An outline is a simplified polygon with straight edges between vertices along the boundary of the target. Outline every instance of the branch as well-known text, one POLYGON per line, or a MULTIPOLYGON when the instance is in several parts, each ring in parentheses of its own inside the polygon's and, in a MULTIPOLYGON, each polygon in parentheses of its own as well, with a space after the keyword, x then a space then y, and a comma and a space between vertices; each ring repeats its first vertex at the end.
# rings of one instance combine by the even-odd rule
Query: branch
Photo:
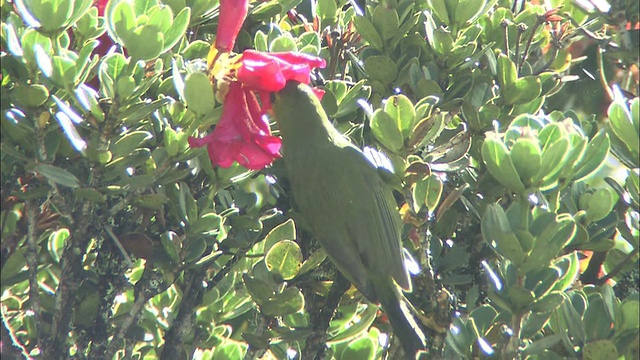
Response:
POLYGON ((35 346, 43 346, 43 335, 42 326, 43 322, 42 317, 42 309, 39 296, 39 286, 37 277, 38 259, 38 251, 37 246, 36 231, 38 208, 34 201, 28 201, 26 205, 28 224, 27 249, 25 256, 28 267, 29 277, 29 301, 34 314, 36 338, 37 338, 35 346))
POLYGON ((133 306, 123 320, 120 327, 117 332, 111 340, 107 349, 103 357, 105 359, 112 359, 120 347, 120 344, 129 329, 137 320, 140 312, 152 297, 167 289, 164 285, 160 274, 152 270, 153 263, 150 262, 145 265, 145 269, 141 278, 134 287, 135 299, 133 306))
POLYGON ((317 359, 323 359, 326 348, 327 330, 342 297, 350 285, 349 281, 338 271, 324 305, 319 311, 310 311, 311 319, 311 324, 313 324, 313 333, 307 338, 305 347, 303 351, 302 358, 317 359))
MULTIPOLYGON (((170 328, 166 333, 164 339, 166 341, 159 359, 163 360, 167 360, 185 358, 184 343, 187 338, 197 335, 195 326, 196 314, 194 310, 202 301, 205 291, 202 284, 205 274, 204 270, 198 269, 199 270, 190 271, 186 281, 182 299, 177 315, 170 328)), ((194 351, 186 351, 190 356, 194 351)), ((196 342, 194 338, 194 347, 196 342)))
POLYGON ((73 311, 77 302, 76 292, 82 280, 83 271, 82 266, 82 261, 91 237, 87 232, 88 226, 92 218, 91 203, 85 202, 82 206, 78 219, 76 230, 72 232, 65 243, 60 263, 61 268, 60 281, 56 291, 53 322, 51 330, 51 335, 44 349, 44 354, 43 358, 52 359, 59 359, 66 358, 68 354, 67 340, 71 326, 73 311))
POLYGON ((111 334, 110 331, 109 321, 112 307, 115 297, 131 286, 126 279, 124 275, 126 266, 120 259, 119 254, 113 251, 112 242, 103 239, 96 258, 95 269, 98 276, 98 305, 92 328, 88 333, 91 343, 91 350, 88 359, 95 359, 100 358, 100 354, 104 354, 108 343, 108 339, 111 334))
POLYGON ((615 276, 621 271, 632 261, 634 257, 638 255, 639 248, 636 248, 624 258, 624 260, 620 262, 608 273, 604 277, 600 278, 595 281, 595 285, 602 285, 606 283, 610 279, 615 276))

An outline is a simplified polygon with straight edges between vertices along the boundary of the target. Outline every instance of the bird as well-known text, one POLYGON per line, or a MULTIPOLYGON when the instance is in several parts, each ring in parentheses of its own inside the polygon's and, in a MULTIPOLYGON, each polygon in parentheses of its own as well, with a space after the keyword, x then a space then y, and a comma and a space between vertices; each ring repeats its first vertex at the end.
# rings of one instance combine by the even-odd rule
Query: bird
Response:
POLYGON ((379 170, 358 147, 332 125, 319 100, 309 85, 290 80, 281 91, 272 95, 272 113, 280 132, 284 162, 296 211, 300 214, 337 269, 372 303, 379 304, 389 319, 395 335, 400 341, 408 359, 415 359, 426 347, 425 336, 408 311, 402 291, 411 291, 411 278, 405 266, 401 235, 402 223, 393 194, 393 190, 380 175, 379 170))

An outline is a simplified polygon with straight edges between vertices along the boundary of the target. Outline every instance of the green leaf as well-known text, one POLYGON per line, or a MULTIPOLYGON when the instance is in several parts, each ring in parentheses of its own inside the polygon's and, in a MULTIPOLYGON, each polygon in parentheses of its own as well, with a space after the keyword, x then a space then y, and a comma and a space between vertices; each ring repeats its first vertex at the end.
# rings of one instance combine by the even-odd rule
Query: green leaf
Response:
POLYGON ((68 187, 75 188, 80 186, 80 181, 77 177, 66 170, 61 168, 50 165, 44 164, 40 164, 35 166, 34 170, 41 174, 49 180, 55 183, 68 187))
POLYGON ((601 130, 589 141, 584 156, 575 166, 575 170, 574 181, 579 181, 585 179, 595 172, 604 164, 605 160, 609 153, 610 147, 610 140, 608 134, 603 130, 601 130))
POLYGON ((3 34, 6 38, 7 48, 12 55, 16 57, 23 57, 24 53, 16 34, 15 29, 12 24, 4 23, 3 21, 2 26, 3 34))
POLYGON ((561 173, 565 165, 565 160, 568 153, 570 144, 568 138, 563 137, 546 148, 543 152, 541 161, 541 165, 533 180, 534 184, 542 190, 545 190, 554 185, 561 173))
POLYGON ((470 318, 473 318, 477 331, 480 336, 485 336, 487 331, 490 330, 496 317, 498 313, 492 306, 485 304, 474 309, 469 315, 470 318))
POLYGON ((613 322, 605 307, 605 303, 601 294, 599 293, 594 293, 589 296, 589 303, 584 315, 584 323, 590 325, 585 328, 586 332, 586 339, 588 342, 596 340, 605 339, 609 338, 613 331, 613 322))
POLYGON ((626 146, 636 158, 640 155, 640 140, 637 128, 634 125, 632 121, 632 116, 628 107, 619 101, 615 101, 608 107, 609 124, 610 128, 613 132, 626 146))
POLYGON ((151 26, 139 26, 132 31, 127 33, 124 46, 127 48, 129 54, 135 61, 140 60, 149 61, 155 59, 162 53, 164 43, 163 34, 161 33, 155 28, 151 26))
POLYGON ((454 14, 454 21, 456 25, 463 28, 465 24, 472 22, 482 13, 487 3, 486 0, 459 0, 454 14))
MULTIPOLYGON (((24 53, 24 58, 27 63, 31 68, 35 69, 38 65, 38 61, 42 61, 38 59, 37 60, 35 52, 38 45, 42 50, 43 55, 52 55, 52 43, 51 39, 33 29, 28 29, 24 31, 21 37, 22 49, 24 53)), ((50 63, 50 60, 47 61, 50 63)))
POLYGON ((18 276, 21 272, 25 276, 23 280, 27 280, 27 273, 22 270, 27 265, 26 262, 25 254, 27 250, 27 246, 25 246, 15 250, 8 258, 7 260, 3 261, 2 267, 2 271, 0 271, 0 278, 2 282, 2 287, 14 285, 17 279, 13 277, 18 276))
POLYGON ((170 7, 164 6, 160 6, 156 5, 146 13, 149 17, 147 23, 149 25, 156 27, 160 32, 165 33, 171 25, 172 21, 172 11, 170 7))
POLYGON ((398 70, 395 62, 386 56, 380 55, 375 55, 366 58, 364 64, 365 70, 371 81, 378 81, 387 86, 391 84, 398 76, 398 70))
POLYGON ((280 36, 279 36, 272 41, 269 46, 269 52, 284 52, 288 51, 297 52, 298 50, 294 38, 288 33, 286 33, 280 36))
POLYGON ((244 273, 243 278, 245 286, 251 297, 260 307, 267 303, 274 293, 269 284, 265 281, 253 277, 246 273, 244 273))
POLYGON ((189 7, 184 7, 173 20, 171 26, 164 34, 164 43, 162 48, 161 53, 165 53, 176 45, 185 34, 190 22, 191 8, 189 7))
POLYGON ((550 265, 549 267, 543 268, 541 271, 531 272, 527 275, 525 283, 525 287, 534 291, 536 298, 540 299, 549 293, 554 286, 558 280, 561 274, 559 269, 550 265))
POLYGON ((519 138, 512 146, 510 150, 510 157, 518 174, 524 185, 528 187, 532 185, 534 176, 538 173, 541 165, 541 161, 542 157, 540 148, 536 142, 530 139, 524 138, 519 138))
POLYGON ((615 204, 613 195, 609 188, 600 188, 595 191, 590 197, 585 210, 586 210, 587 219, 591 222, 595 222, 603 219, 610 214, 615 204))
POLYGON ((214 348, 212 358, 210 359, 238 359, 243 358, 246 352, 245 345, 238 342, 232 341, 224 341, 223 344, 214 348))
POLYGON ((187 75, 185 81, 184 94, 185 100, 189 109, 195 112, 199 117, 212 111, 215 105, 215 99, 212 85, 207 75, 201 72, 197 72, 187 75))
POLYGON ((376 354, 377 346, 373 339, 368 336, 362 336, 353 340, 352 340, 342 352, 339 359, 360 359, 365 360, 370 359, 374 359, 376 354))
POLYGON ((557 215, 553 213, 545 213, 544 215, 537 218, 531 226, 532 232, 536 239, 531 252, 520 268, 523 273, 535 270, 548 265, 553 258, 557 257, 564 247, 569 244, 576 232, 576 224, 572 217, 557 215))
POLYGON ((316 268, 322 264, 327 257, 326 251, 322 248, 319 249, 312 253, 307 260, 305 260, 299 270, 298 275, 304 274, 316 268))
POLYGON ((440 199, 443 189, 443 182, 436 174, 432 174, 426 178, 427 187, 426 185, 425 204, 430 212, 436 211, 435 210, 440 201, 440 199))
POLYGON ((58 230, 51 233, 48 240, 47 247, 50 254, 55 262, 59 263, 63 252, 64 244, 70 235, 69 229, 63 228, 58 230))
POLYGON ((447 0, 426 0, 429 7, 442 22, 447 26, 451 24, 451 15, 450 15, 446 4, 447 0))
POLYGON ((501 206, 497 204, 490 204, 487 208, 481 222, 481 230, 484 240, 498 253, 511 261, 516 266, 524 260, 525 256, 524 252, 516 236, 511 230, 506 214, 501 206))
POLYGON ((74 190, 74 195, 80 198, 87 199, 87 200, 102 203, 106 201, 106 196, 105 196, 100 192, 95 189, 91 188, 77 188, 75 189, 74 190))
MULTIPOLYGON (((363 309, 358 309, 359 311, 353 314, 355 316, 346 316, 342 311, 343 319, 332 318, 328 341, 333 342, 338 342, 343 340, 352 338, 361 333, 367 331, 376 318, 379 307, 369 304, 363 309), (337 333, 331 332, 331 329, 338 324, 343 324, 337 333), (352 321, 352 319, 357 316, 358 321, 352 321)), ((345 306, 340 306, 340 310, 344 310, 345 306)))
POLYGON ((206 250, 207 246, 206 241, 202 238, 191 238, 187 245, 187 251, 184 260, 187 263, 193 263, 199 260, 206 250))
POLYGON ((518 311, 526 308, 530 306, 535 300, 535 295, 532 291, 516 286, 509 288, 507 292, 508 297, 510 302, 515 306, 514 310, 518 311))
POLYGON ((529 355, 533 355, 541 353, 545 350, 551 348, 559 342, 562 338, 562 334, 552 334, 554 335, 549 335, 542 338, 536 340, 530 344, 524 349, 523 354, 525 356, 529 355))
POLYGON ((442 56, 446 56, 450 54, 452 50, 453 46, 453 39, 452 35, 450 31, 441 27, 433 30, 433 50, 442 56))
POLYGON ((355 16, 353 19, 354 24, 357 31, 372 47, 378 50, 383 50, 383 41, 380 35, 374 26, 369 19, 363 16, 355 16))
POLYGON ((640 169, 637 168, 630 171, 626 181, 626 189, 629 193, 633 202, 638 206, 640 203, 640 169))
POLYGON ((300 290, 295 287, 290 287, 281 293, 277 294, 267 302, 259 306, 262 312, 262 313, 268 316, 282 316, 298 312, 304 308, 304 297, 300 290))
POLYGON ((172 263, 173 264, 179 264, 179 245, 178 241, 179 241, 177 234, 171 231, 166 231, 160 236, 162 247, 164 251, 167 255, 172 263))
POLYGON ((110 150, 114 158, 130 155, 132 151, 146 144, 144 143, 154 137, 150 132, 141 130, 137 130, 126 133, 110 146, 110 150))
POLYGON ((390 9, 382 5, 377 5, 373 11, 372 20, 373 24, 377 31, 377 33, 381 35, 383 40, 388 40, 394 37, 399 28, 399 19, 398 14, 395 9, 390 9))
POLYGON ((401 94, 402 95, 395 95, 388 98, 384 107, 384 111, 396 120, 402 133, 403 138, 408 138, 411 134, 413 128, 415 124, 416 116, 414 107, 410 99, 401 94))
POLYGON ((416 147, 421 147, 429 143, 439 136, 445 127, 445 113, 438 113, 430 116, 419 121, 415 126, 412 132, 411 138, 409 140, 409 145, 416 147))
POLYGON ((43 105, 47 101, 49 97, 49 93, 48 89, 44 86, 39 84, 25 85, 19 83, 18 82, 12 91, 16 99, 17 99, 25 105, 29 107, 37 107, 43 105))
POLYGON ((362 80, 347 90, 346 85, 342 82, 332 82, 335 85, 334 90, 338 90, 338 93, 344 94, 342 96, 336 95, 337 99, 339 99, 338 108, 332 117, 337 118, 350 114, 360 108, 358 102, 362 99, 369 99, 371 91, 370 87, 365 87, 366 80, 362 80))
POLYGON ((145 194, 147 195, 142 195, 137 198, 133 203, 137 206, 144 208, 150 209, 157 210, 161 209, 168 200, 166 196, 159 194, 145 194))
POLYGON ((617 348, 615 344, 612 340, 604 339, 606 340, 599 340, 587 343, 584 347, 583 352, 583 360, 618 360, 619 356, 617 348))
POLYGON ((503 95, 508 88, 513 88, 517 80, 517 70, 515 65, 508 56, 501 54, 498 57, 498 83, 502 90, 503 95))
POLYGON ((109 2, 108 5, 113 4, 115 5, 105 7, 105 13, 107 21, 107 27, 110 36, 121 43, 127 39, 133 31, 136 25, 136 18, 133 7, 129 2, 125 1, 120 2, 109 2))
POLYGON ((541 86, 540 79, 535 76, 527 76, 516 80, 511 86, 505 87, 501 93, 504 99, 507 104, 525 104, 530 102, 540 96, 541 90, 541 86))
POLYGON ((213 213, 206 213, 199 218, 190 228, 190 233, 195 234, 209 234, 212 232, 216 231, 221 227, 223 220, 221 216, 217 214, 213 213))
POLYGON ((296 229, 294 221, 292 219, 288 219, 288 220, 279 225, 275 227, 266 235, 264 245, 264 253, 268 252, 274 244, 284 240, 296 240, 296 229))
POLYGON ((555 260, 552 264, 560 270, 560 277, 554 286, 553 290, 558 291, 563 291, 567 290, 571 286, 572 286, 577 277, 579 273, 579 261, 578 256, 576 251, 574 251, 569 254, 563 256, 555 260))
POLYGON ((336 17, 338 10, 336 0, 318 0, 316 8, 316 12, 318 17, 320 18, 321 22, 324 26, 331 25, 336 21, 336 17))
POLYGON ((303 259, 301 250, 297 243, 290 240, 282 240, 271 247, 265 255, 265 261, 268 271, 277 275, 284 280, 291 280, 297 275, 302 265, 302 261, 303 259))
POLYGON ((403 140, 401 131, 397 122, 388 114, 379 109, 374 112, 374 114, 371 119, 371 126, 372 132, 378 141, 388 149, 394 152, 398 152, 403 146, 403 140))
POLYGON ((640 318, 640 302, 637 300, 629 299, 625 299, 622 303, 620 307, 621 319, 622 324, 620 326, 621 331, 638 331, 639 325, 637 319, 640 318))
POLYGON ((522 192, 525 188, 512 161, 508 151, 505 145, 501 140, 494 138, 487 138, 482 145, 482 156, 487 168, 493 177, 510 190, 516 192, 522 192))

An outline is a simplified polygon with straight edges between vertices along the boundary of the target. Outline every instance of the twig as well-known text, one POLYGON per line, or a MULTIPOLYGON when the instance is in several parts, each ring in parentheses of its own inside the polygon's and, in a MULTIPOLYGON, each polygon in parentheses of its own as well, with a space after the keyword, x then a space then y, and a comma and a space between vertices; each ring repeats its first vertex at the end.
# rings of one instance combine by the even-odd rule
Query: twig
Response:
MULTIPOLYGON (((511 332, 510 338, 502 354, 502 358, 506 360, 516 359, 517 357, 521 338, 522 325, 524 314, 522 311, 515 312, 512 317, 511 332)), ((517 277, 517 286, 524 286, 524 277, 517 277)))
MULTIPOLYGON (((505 50, 505 54, 509 57, 510 57, 509 43, 509 39, 508 35, 510 22, 507 18, 501 20, 500 25, 503 29, 503 38, 505 50)), ((517 59, 516 57, 516 61, 517 63, 517 59)))
POLYGON ((617 264, 611 271, 601 278, 600 278, 595 281, 595 285, 602 285, 610 279, 618 274, 624 267, 628 265, 628 262, 632 260, 636 256, 638 255, 638 248, 636 248, 624 258, 624 260, 617 264))
POLYGON ((34 313, 35 329, 37 341, 36 346, 43 347, 42 318, 42 310, 39 297, 39 286, 37 276, 38 261, 36 232, 38 208, 34 201, 27 201, 27 208, 28 229, 27 246, 27 251, 25 255, 29 274, 29 302, 34 313))
POLYGON ((552 65, 556 58, 559 50, 559 48, 553 45, 553 49, 549 59, 539 70, 534 73, 535 76, 539 75, 544 72, 552 65))
MULTIPOLYGON (((166 360, 177 359, 184 357, 183 346, 188 337, 192 335, 196 336, 195 326, 196 314, 193 310, 201 303, 205 291, 201 284, 206 272, 202 270, 190 271, 186 277, 184 293, 177 315, 170 328, 166 333, 164 338, 165 342, 160 358, 161 360, 166 359, 166 360)), ((189 356, 194 352, 186 351, 189 356)), ((194 338, 193 347, 197 343, 194 338)))
POLYGON ((516 40, 515 45, 515 61, 516 67, 519 67, 521 58, 520 57, 520 43, 522 35, 527 29, 527 25, 523 23, 519 23, 517 26, 516 40))
POLYGON ((604 66, 603 55, 602 57, 603 49, 600 47, 598 47, 598 51, 596 53, 598 65, 600 83, 608 98, 608 101, 614 101, 614 95, 611 89, 608 84, 606 77, 604 66))
POLYGON ((313 317, 311 323, 314 324, 313 333, 307 338, 305 347, 302 358, 317 359, 315 360, 323 359, 326 348, 327 329, 329 328, 330 322, 335 312, 342 297, 350 285, 349 281, 341 274, 338 272, 335 278, 324 305, 319 312, 310 315, 313 317))
POLYGON ((91 347, 88 359, 99 359, 106 350, 108 343, 108 339, 111 334, 109 331, 109 322, 112 305, 116 296, 131 286, 124 276, 125 265, 121 262, 120 258, 116 252, 112 250, 112 242, 107 240, 102 236, 95 264, 95 269, 98 276, 98 305, 92 328, 87 335, 91 342, 91 347))
POLYGON ((117 237, 114 233, 111 227, 107 225, 104 225, 105 230, 113 241, 115 245, 118 249, 124 258, 130 268, 134 267, 134 265, 131 259, 126 251, 117 237))
POLYGON ((70 236, 65 243, 62 256, 60 263, 61 268, 60 281, 56 291, 53 322, 51 330, 51 335, 44 349, 44 354, 43 358, 52 359, 56 359, 65 358, 68 353, 67 340, 71 326, 73 309, 77 300, 76 291, 82 281, 81 277, 82 271, 82 260, 88 244, 91 238, 87 232, 88 225, 92 216, 91 206, 89 202, 82 204, 82 209, 78 215, 78 220, 76 230, 72 232, 70 236))
POLYGON ((119 329, 111 340, 103 357, 105 359, 112 359, 119 348, 121 343, 130 327, 137 321, 139 314, 150 298, 165 290, 162 285, 162 280, 160 275, 152 270, 152 263, 147 263, 141 279, 136 284, 134 288, 135 300, 129 312, 125 317, 122 322, 119 329))
POLYGON ((521 73, 522 68, 528 57, 529 51, 536 33, 539 26, 544 22, 542 17, 539 17, 531 31, 528 41, 523 54, 522 60, 518 67, 518 75, 522 74, 521 73))

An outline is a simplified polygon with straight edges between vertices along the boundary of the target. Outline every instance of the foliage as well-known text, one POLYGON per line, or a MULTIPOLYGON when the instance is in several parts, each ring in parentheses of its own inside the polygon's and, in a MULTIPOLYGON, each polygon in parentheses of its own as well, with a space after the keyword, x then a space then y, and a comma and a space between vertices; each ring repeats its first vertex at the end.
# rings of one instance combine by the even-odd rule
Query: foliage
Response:
MULTIPOLYGON (((384 317, 353 288, 342 295, 332 266, 294 212, 281 159, 262 172, 238 166, 213 167, 205 149, 189 148, 188 138, 217 124, 223 111, 207 78, 207 57, 219 19, 218 3, 204 0, 114 1, 93 8, 90 0, 2 0, 1 170, 2 174, 2 352, 10 355, 48 359, 76 358, 307 358, 319 353, 338 359, 398 358, 399 347, 384 334, 392 333, 384 317)), ((316 83, 325 89, 322 105, 337 127, 360 145, 377 146, 389 156, 395 172, 380 174, 396 184, 403 219, 405 246, 420 269, 407 296, 429 340, 429 358, 465 359, 470 357, 625 359, 638 358, 638 258, 640 166, 637 36, 637 12, 622 0, 592 8, 569 1, 517 2, 498 0, 392 0, 362 4, 342 0, 252 2, 236 50, 296 51, 325 58, 328 68, 316 72, 316 83), (598 106, 575 96, 575 85, 581 83, 596 89, 598 106)))

